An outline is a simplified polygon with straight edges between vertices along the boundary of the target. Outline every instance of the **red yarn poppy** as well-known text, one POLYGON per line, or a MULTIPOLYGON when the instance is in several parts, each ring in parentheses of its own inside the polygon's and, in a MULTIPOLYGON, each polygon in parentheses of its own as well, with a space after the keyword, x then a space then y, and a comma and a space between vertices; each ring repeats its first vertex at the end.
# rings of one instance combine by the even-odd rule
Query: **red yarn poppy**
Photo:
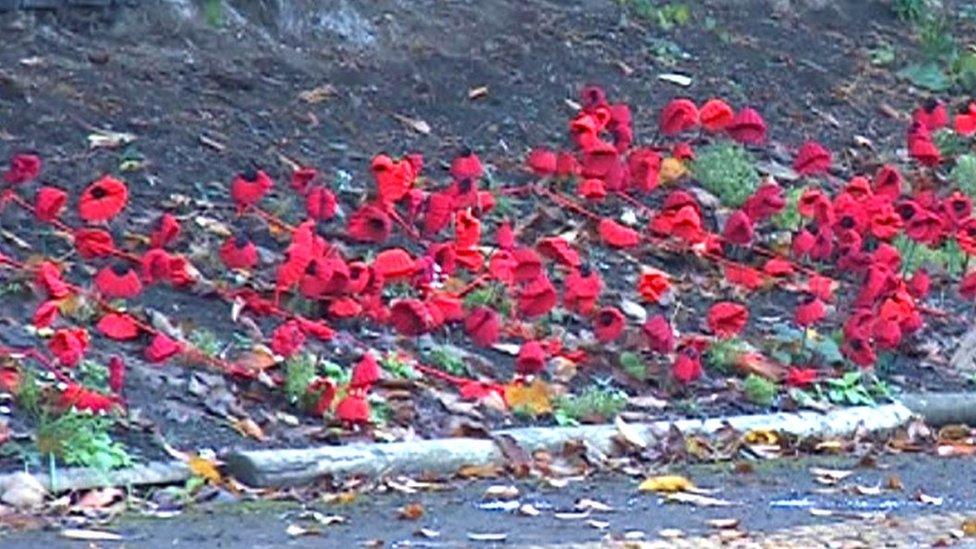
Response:
POLYGON ((960 223, 955 235, 955 237, 961 249, 968 255, 976 255, 976 218, 970 218, 960 223))
POLYGON ((761 186, 746 200, 742 207, 745 212, 754 223, 767 219, 780 212, 785 208, 786 203, 781 187, 775 183, 769 183, 761 186))
POLYGON ((139 329, 134 319, 128 314, 111 312, 102 316, 98 322, 96 327, 100 333, 109 338, 114 340, 123 341, 135 339, 139 334, 139 329))
POLYGON ((523 343, 520 349, 515 362, 515 368, 517 373, 524 376, 533 375, 537 375, 544 371, 546 366, 547 356, 545 349, 539 341, 534 340, 523 343))
POLYGON ((514 262, 512 273, 515 281, 521 283, 530 282, 539 278, 543 272, 543 265, 540 257, 532 248, 520 248, 512 251, 511 258, 514 262))
POLYGON ((469 149, 463 149, 458 156, 453 159, 450 169, 450 173, 456 181, 467 179, 474 181, 482 178, 484 174, 484 168, 479 158, 474 152, 469 149))
POLYGON ((703 370, 701 363, 701 357, 697 350, 691 348, 678 353, 672 366, 672 376, 679 382, 683 384, 688 384, 697 380, 702 376, 703 370))
POLYGON ((638 232, 634 230, 624 226, 609 218, 602 218, 598 226, 598 233, 602 241, 609 246, 617 248, 628 248, 636 246, 640 243, 640 236, 638 232))
POLYGON ((679 98, 671 101, 661 110, 659 121, 659 127, 661 132, 666 136, 670 136, 694 129, 698 125, 699 115, 697 107, 690 99, 679 98))
POLYGON ((737 112, 733 119, 725 128, 729 135, 735 140, 741 143, 757 145, 764 141, 766 132, 766 125, 762 117, 756 110, 746 107, 737 112))
POLYGON ((36 309, 32 319, 32 323, 35 328, 45 328, 51 326, 58 316, 60 309, 60 301, 52 299, 42 302, 36 309))
POLYGON ((826 309, 822 301, 815 297, 809 297, 800 302, 796 307, 794 314, 794 320, 799 326, 806 327, 814 325, 820 322, 826 315, 826 309))
POLYGON ((102 229, 86 228, 80 228, 73 231, 74 244, 77 251, 82 258, 88 260, 103 257, 107 257, 113 254, 115 250, 114 240, 110 233, 102 229))
POLYGON ((894 207, 890 205, 885 205, 872 213, 869 222, 871 234, 876 238, 883 241, 890 241, 902 231, 904 226, 901 218, 897 213, 894 207))
POLYGON ((691 144, 687 142, 680 142, 673 145, 671 154, 676 160, 686 161, 694 160, 695 154, 691 144))
POLYGON ((83 328, 63 328, 56 331, 48 343, 48 347, 50 351, 57 359, 60 364, 66 367, 74 367, 81 361, 89 344, 89 337, 87 331, 83 328))
POLYGON ((478 245, 481 238, 481 222, 468 210, 463 210, 456 213, 454 226, 455 230, 455 242, 458 249, 469 249, 478 245))
POLYGON ((10 159, 9 165, 8 169, 4 172, 4 182, 15 185, 25 183, 36 179, 40 173, 42 166, 42 160, 38 155, 32 154, 17 154, 10 159))
POLYGON ((971 199, 965 194, 956 189, 940 202, 937 209, 946 219, 953 222, 949 225, 954 229, 956 225, 966 220, 971 216, 973 207, 971 199))
POLYGON ((711 306, 707 319, 710 330, 722 339, 728 339, 735 336, 741 332, 745 326, 749 317, 748 310, 740 304, 732 302, 718 302, 711 306))
POLYGON ((338 391, 335 382, 328 378, 317 378, 308 385, 306 392, 313 398, 315 403, 311 408, 310 413, 316 417, 320 417, 330 410, 338 391))
POLYGON ((556 173, 557 177, 566 178, 574 177, 580 174, 581 168, 577 159, 573 154, 566 152, 559 152, 557 155, 556 173))
POLYGON ((337 405, 335 411, 336 418, 347 424, 362 425, 369 423, 371 414, 370 410, 370 406, 364 395, 355 390, 343 398, 337 405))
POLYGON ((513 253, 505 250, 499 250, 491 256, 488 266, 488 271, 491 277, 506 284, 514 283, 514 273, 517 263, 513 256, 513 253))
POLYGON ((51 222, 58 219, 67 201, 67 194, 62 190, 54 187, 44 186, 38 189, 35 196, 34 211, 35 217, 40 221, 47 222, 51 222))
POLYGON ((499 248, 503 250, 513 250, 516 246, 516 236, 509 221, 506 220, 500 224, 496 230, 495 239, 499 248))
POLYGON ((588 178, 606 178, 614 168, 620 166, 620 161, 618 152, 614 146, 601 140, 594 144, 584 150, 581 168, 581 176, 588 178))
POLYGON ((381 251, 375 258, 372 265, 374 271, 382 276, 386 281, 402 279, 409 279, 417 270, 417 261, 405 250, 401 248, 394 248, 381 251))
POLYGON ((110 389, 116 394, 120 394, 123 390, 126 370, 126 366, 124 360, 119 356, 114 355, 109 360, 107 368, 108 370, 108 384, 110 389))
POLYGON ((347 228, 348 235, 357 241, 375 243, 382 243, 389 237, 392 227, 391 219, 383 210, 372 204, 366 204, 350 216, 347 228))
POLYGON ((928 99, 912 113, 912 120, 924 126, 931 131, 944 127, 948 122, 948 113, 945 104, 938 100, 934 99, 928 99))
POLYGON ((231 183, 230 188, 231 197, 237 207, 239 213, 252 206, 258 203, 263 197, 274 185, 273 181, 264 171, 251 169, 241 173, 236 176, 231 183))
POLYGON ((315 168, 309 167, 300 167, 292 172, 290 188, 300 194, 304 195, 310 186, 319 179, 319 173, 315 168))
POLYGON ((961 279, 959 286, 959 292, 962 297, 968 300, 976 300, 976 271, 972 271, 961 279))
POLYGON ((542 177, 550 176, 556 173, 557 169, 557 154, 549 149, 537 148, 531 151, 528 156, 526 162, 530 170, 536 175, 542 177))
POLYGON ((705 102, 699 111, 699 120, 703 128, 708 132, 715 133, 723 130, 733 122, 735 115, 734 111, 727 103, 716 97, 705 102))
POLYGON ((725 281, 729 283, 750 291, 755 290, 763 286, 764 282, 763 274, 759 271, 751 267, 735 263, 726 263, 723 269, 725 281))
POLYGON ((802 368, 790 367, 784 380, 785 385, 789 387, 802 388, 810 386, 817 381, 818 373, 816 369, 808 368, 802 368))
POLYGON ((786 259, 778 257, 774 257, 766 261, 763 266, 763 272, 768 275, 775 278, 783 278, 791 276, 796 272, 792 264, 786 259))
POLYGON ((445 323, 457 322, 463 320, 465 316, 463 301, 456 296, 440 291, 434 291, 428 295, 426 302, 434 323, 433 328, 437 328, 445 323))
POLYGON ((402 199, 409 192, 415 177, 412 164, 407 161, 396 161, 384 154, 375 156, 371 164, 371 170, 376 182, 379 201, 384 204, 392 204, 402 199))
POLYGON ((287 358, 292 356, 299 351, 305 341, 306 337, 299 322, 291 320, 279 325, 272 333, 270 347, 274 353, 287 358))
POLYGON ((868 368, 874 365, 877 357, 867 337, 856 337, 845 341, 841 348, 842 354, 857 365, 863 368, 868 368))
POLYGON ((145 350, 144 355, 148 361, 155 363, 163 362, 174 356, 182 351, 182 345, 161 332, 157 332, 148 346, 145 350))
POLYGON ((669 278, 666 273, 656 270, 647 270, 640 275, 637 285, 637 292, 644 300, 653 303, 657 303, 669 292, 671 287, 669 278))
POLYGON ((35 284, 46 292, 50 298, 59 299, 69 296, 71 294, 71 290, 67 283, 63 280, 61 272, 57 265, 49 261, 44 261, 36 266, 35 284))
POLYGON ((129 299, 138 295, 142 289, 142 284, 138 275, 130 266, 124 263, 119 262, 102 268, 96 275, 94 279, 95 286, 102 295, 109 298, 129 299))
POLYGON ((883 195, 887 197, 891 200, 897 199, 901 194, 902 190, 902 178, 901 174, 897 168, 891 165, 885 164, 876 172, 873 182, 873 192, 877 195, 883 195))
POLYGON ((490 347, 498 340, 501 327, 501 323, 497 312, 490 308, 481 306, 471 310, 464 320, 464 330, 475 344, 484 347, 490 347))
POLYGON ((970 102, 965 109, 955 116, 954 122, 955 132, 963 136, 970 136, 976 133, 976 102, 970 102))
POLYGON ((537 244, 536 249, 541 255, 566 267, 575 268, 581 266, 581 260, 578 253, 565 238, 555 236, 542 238, 537 244))
POLYGON ((228 237, 218 250, 218 255, 225 266, 230 269, 251 269, 257 264, 258 258, 257 248, 250 240, 245 233, 239 232, 238 234, 228 237))
POLYGON ((658 314, 651 317, 646 320, 642 327, 642 334, 650 349, 655 352, 663 354, 671 353, 674 349, 675 345, 674 332, 668 320, 662 315, 658 314))
POLYGON ((333 218, 337 211, 337 201, 335 196, 330 190, 323 186, 318 185, 311 188, 305 196, 305 206, 307 215, 312 219, 325 221, 333 218))
POLYGON ((873 325, 872 333, 875 345, 879 349, 888 350, 897 348, 900 344, 902 337, 902 331, 898 322, 877 318, 873 325))
POLYGON ((181 229, 179 222, 171 213, 164 213, 158 220, 155 228, 150 236, 150 247, 155 248, 164 248, 174 241, 179 236, 181 229))
POLYGON ((631 152, 627 159, 627 167, 630 173, 630 183, 632 188, 642 192, 649 192, 658 187, 659 183, 659 178, 662 162, 660 155, 652 149, 648 148, 639 148, 631 152))
POLYGON ((833 204, 828 196, 819 188, 812 187, 805 190, 801 195, 797 202, 798 213, 802 216, 808 218, 812 218, 822 225, 832 225, 834 217, 833 204))
POLYGON ((104 394, 86 387, 77 383, 69 383, 62 391, 57 400, 57 407, 64 410, 73 408, 77 410, 83 410, 97 413, 104 412, 109 412, 121 406, 117 397, 104 394))
POLYGON ((126 206, 128 198, 128 191, 125 183, 110 176, 104 176, 84 189, 80 197, 78 208, 81 219, 90 223, 107 221, 115 217, 126 206))
POLYGON ((426 304, 418 299, 408 298, 395 300, 391 305, 389 322, 397 332, 404 336, 413 337, 421 335, 430 331, 433 320, 426 304))
POLYGON ((823 301, 829 301, 832 299, 834 290, 837 284, 833 279, 820 275, 812 275, 807 281, 806 289, 813 295, 823 301))
POLYGON ((335 318, 353 318, 359 316, 363 310, 362 306, 354 298, 348 297, 340 297, 329 304, 328 313, 335 318))
POLYGON ((917 242, 927 244, 934 244, 940 241, 945 236, 944 226, 941 219, 935 214, 926 210, 921 210, 906 222, 905 233, 908 237, 917 242))
POLYGON ((830 151, 815 141, 808 141, 799 148, 793 164, 793 169, 801 175, 807 176, 819 174, 828 172, 832 159, 830 151))
POLYGON ((901 266, 901 255, 897 248, 887 243, 881 243, 871 254, 871 259, 874 264, 883 266, 893 272, 899 270, 901 266))
POLYGON ((368 391, 380 378, 380 368, 372 353, 366 352, 353 368, 349 386, 354 389, 360 389, 368 391))
POLYGON ((594 334, 597 340, 602 343, 609 343, 614 341, 619 338, 622 333, 625 326, 625 318, 621 311, 615 307, 602 307, 595 315, 593 321, 593 328, 594 334))
POLYGON ((737 210, 727 218, 723 231, 723 238, 727 243, 743 246, 749 245, 753 238, 754 234, 752 221, 748 215, 742 210, 737 210))
POLYGON ((801 229, 798 233, 793 236, 791 244, 791 254, 797 259, 803 259, 810 255, 811 252, 816 244, 816 236, 812 233, 805 229, 801 229))
POLYGON ((567 309, 586 316, 595 309, 596 303, 602 290, 603 284, 599 274, 585 266, 579 270, 572 271, 564 280, 563 304, 567 309))
POLYGON ((528 318, 538 317, 547 313, 556 305, 558 298, 556 291, 549 279, 543 274, 541 274, 523 287, 518 295, 518 310, 521 316, 528 318))
POLYGON ((931 286, 931 281, 927 271, 923 268, 919 268, 906 282, 906 287, 913 297, 920 299, 924 299, 929 294, 931 286))
POLYGON ((929 130, 922 126, 917 124, 913 124, 908 133, 907 141, 909 154, 916 161, 925 166, 937 166, 941 161, 941 152, 932 140, 929 130))
POLYGON ((589 178, 582 181, 577 189, 580 196, 588 200, 598 202, 605 198, 607 194, 606 188, 602 180, 593 178, 589 178))

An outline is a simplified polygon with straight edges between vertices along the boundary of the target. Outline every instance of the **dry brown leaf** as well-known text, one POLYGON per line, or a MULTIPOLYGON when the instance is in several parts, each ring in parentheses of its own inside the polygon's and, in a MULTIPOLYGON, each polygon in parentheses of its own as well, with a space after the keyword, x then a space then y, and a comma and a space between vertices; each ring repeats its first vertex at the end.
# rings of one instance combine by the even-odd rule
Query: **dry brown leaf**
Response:
POLYGON ((333 97, 337 94, 337 89, 331 84, 325 84, 309 90, 303 91, 299 93, 299 98, 310 104, 316 104, 333 97))
POLYGON ((682 161, 673 157, 668 157, 662 161, 659 173, 659 180, 661 185, 667 185, 678 181, 688 174, 688 169, 682 161))
POLYGON ((890 475, 887 479, 885 484, 887 489, 892 490, 903 490, 903 484, 899 476, 895 475, 890 475))
POLYGON ((417 520, 424 516, 425 511, 423 505, 417 501, 403 506, 398 510, 397 515, 400 520, 417 520))
POLYGON ((551 413, 553 409, 551 400, 552 396, 550 387, 541 378, 537 378, 529 385, 518 382, 509 384, 505 388, 505 399, 511 409, 520 409, 534 416, 542 415, 551 413))
POLYGON ((521 505, 518 510, 521 515, 533 517, 541 515, 541 511, 531 504, 526 503, 521 505))
POLYGON ((720 518, 718 519, 711 519, 707 521, 708 525, 716 529, 732 529, 738 527, 739 523, 740 523, 739 519, 733 518, 720 518))
POLYGON ((518 498, 520 493, 517 487, 513 485, 493 485, 486 489, 483 495, 483 499, 491 499, 512 500, 518 498))
POLYGON ((820 481, 825 484, 830 484, 835 483, 853 475, 854 471, 823 468, 817 467, 811 467, 809 472, 820 481))
POLYGON ((406 126, 419 133, 425 135, 429 135, 431 132, 431 128, 428 123, 420 119, 413 118, 398 114, 393 114, 393 117, 406 126))
POLYGON ((587 498, 582 498, 575 503, 574 508, 579 511, 609 512, 613 511, 612 507, 599 501, 587 498))
POLYGON ((256 346, 251 350, 242 354, 234 361, 239 365, 252 371, 263 371, 269 369, 277 364, 275 357, 270 351, 261 346, 256 346))
POLYGON ((357 499, 358 495, 355 491, 348 490, 342 492, 327 494, 322 497, 323 501, 327 503, 331 503, 341 505, 345 505, 353 503, 357 499))
POLYGON ((773 445, 777 445, 779 442, 779 436, 776 431, 768 430, 751 430, 744 435, 743 440, 748 444, 773 445))
POLYGON ((456 474, 458 477, 467 479, 478 478, 495 478, 501 475, 504 469, 498 465, 466 465, 459 468, 456 474))
POLYGON ((263 430, 254 420, 249 417, 239 419, 231 417, 231 424, 235 430, 239 432, 241 435, 261 441, 265 441, 267 437, 263 430))
POLYGON ((964 520, 961 526, 962 533, 967 536, 976 536, 976 518, 969 518, 964 520))
POLYGON ((917 493, 917 500, 925 504, 936 506, 941 506, 945 498, 937 496, 933 496, 926 494, 919 490, 917 493))
POLYGON ((473 100, 484 97, 488 95, 489 90, 487 86, 479 86, 469 90, 468 95, 469 100, 473 100))
POLYGON ((619 414, 614 421, 619 437, 621 438, 630 445, 641 450, 646 449, 648 442, 638 428, 626 422, 619 414))
POLYGON ((101 509, 114 503, 125 496, 124 490, 114 487, 108 487, 92 490, 88 492, 77 501, 76 507, 82 509, 90 509, 92 510, 101 509))

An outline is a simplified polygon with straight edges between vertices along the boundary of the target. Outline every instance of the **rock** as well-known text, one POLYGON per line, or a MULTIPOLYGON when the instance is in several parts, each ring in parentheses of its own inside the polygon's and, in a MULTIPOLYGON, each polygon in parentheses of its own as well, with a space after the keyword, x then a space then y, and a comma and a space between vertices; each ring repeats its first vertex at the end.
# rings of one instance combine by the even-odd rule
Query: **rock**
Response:
POLYGON ((47 491, 35 477, 25 472, 19 472, 9 476, 3 480, 2 489, 2 495, 0 495, 0 501, 6 504, 19 508, 28 508, 35 507, 43 503, 47 491))

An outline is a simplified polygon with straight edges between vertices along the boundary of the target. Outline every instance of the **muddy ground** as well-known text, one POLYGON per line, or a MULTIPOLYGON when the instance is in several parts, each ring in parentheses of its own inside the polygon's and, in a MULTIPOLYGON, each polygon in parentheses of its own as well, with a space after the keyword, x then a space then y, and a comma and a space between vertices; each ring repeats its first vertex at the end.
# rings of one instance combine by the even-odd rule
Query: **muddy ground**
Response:
MULTIPOLYGON (((347 171, 355 184, 365 185, 367 162, 375 152, 424 152, 429 175, 437 176, 460 146, 471 146, 504 177, 517 177, 517 162, 532 145, 564 145, 567 104, 584 84, 601 83, 613 98, 632 104, 638 137, 653 135, 657 109, 674 95, 721 96, 738 105, 756 105, 767 119, 772 142, 795 143, 814 136, 841 154, 850 165, 859 166, 861 151, 852 145, 855 134, 869 139, 879 151, 895 151, 901 144, 907 114, 925 95, 895 78, 889 69, 872 66, 867 50, 883 43, 894 43, 900 60, 917 55, 909 31, 884 2, 855 0, 831 2, 791 1, 695 2, 691 23, 666 32, 613 1, 558 2, 501 0, 478 3, 433 0, 360 2, 342 1, 313 9, 304 1, 276 11, 241 1, 215 19, 189 9, 186 2, 166 2, 129 9, 0 14, 0 158, 23 149, 37 149, 47 160, 44 180, 75 191, 103 173, 118 171, 123 160, 140 160, 143 168, 126 176, 133 196, 127 219, 129 231, 143 230, 176 193, 225 204, 226 183, 234 172, 256 163, 284 182, 288 169, 281 156, 321 168, 328 174, 347 171), (133 133, 137 140, 125 148, 88 150, 87 136, 98 129, 133 133), (675 72, 692 77, 686 89, 658 79, 660 74, 675 72), (432 128, 428 136, 407 127, 396 115, 425 121, 432 128), (311 102, 301 94, 317 88, 328 91, 311 102), (470 100, 469 91, 487 86, 487 94, 470 100)), ((155 430, 177 447, 260 445, 239 435, 221 417, 246 408, 259 422, 273 421, 273 410, 260 407, 263 398, 212 376, 189 373, 178 365, 149 367, 132 356, 128 392, 138 436, 128 435, 138 458, 160 457, 155 430)), ((180 321, 226 334, 229 305, 160 289, 143 297, 144 304, 180 321)), ((915 389, 959 388, 966 382, 953 373, 907 363, 896 372, 915 389)), ((302 444, 325 435, 308 421, 299 430, 285 429, 266 444, 302 444)), ((449 426, 426 413, 439 407, 437 403, 420 403, 421 434, 440 434, 449 426)), ((22 315, 10 315, 0 335, 9 344, 32 341, 17 326, 22 315)), ((30 233, 32 225, 14 217, 5 226, 30 233)), ((711 413, 743 411, 742 406, 720 402, 711 413)), ((272 199, 288 202, 287 192, 279 187, 272 199)), ((97 353, 119 349, 96 342, 97 353)), ((10 312, 24 311, 10 298, 10 312)))

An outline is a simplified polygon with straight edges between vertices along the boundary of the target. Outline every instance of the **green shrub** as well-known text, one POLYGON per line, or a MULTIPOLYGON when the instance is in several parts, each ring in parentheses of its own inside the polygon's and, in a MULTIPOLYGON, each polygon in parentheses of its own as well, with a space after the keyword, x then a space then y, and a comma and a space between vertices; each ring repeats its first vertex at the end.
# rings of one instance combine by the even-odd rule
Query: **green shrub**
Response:
POLYGON ((627 406, 628 397, 624 392, 604 384, 599 384, 588 388, 578 395, 562 396, 556 399, 554 416, 560 424, 574 424, 587 420, 606 421, 613 418, 627 406))
POLYGON ((108 417, 96 416, 89 412, 70 411, 56 417, 41 416, 36 433, 37 447, 42 456, 53 456, 62 460, 65 464, 107 470, 129 466, 133 461, 122 444, 114 441, 108 432, 114 421, 108 417))
POLYGON ((952 169, 949 176, 951 181, 963 192, 972 199, 976 199, 976 155, 966 153, 957 157, 955 165, 952 169))
POLYGON ((692 166, 692 173, 696 180, 707 190, 714 195, 725 205, 731 207, 738 207, 754 192, 761 180, 755 165, 755 160, 746 149, 732 142, 722 142, 706 146, 699 150, 692 166))
POLYGON ((778 387, 775 383, 755 374, 751 374, 744 380, 743 390, 746 397, 750 402, 760 406, 770 406, 773 402, 778 391, 778 387))

